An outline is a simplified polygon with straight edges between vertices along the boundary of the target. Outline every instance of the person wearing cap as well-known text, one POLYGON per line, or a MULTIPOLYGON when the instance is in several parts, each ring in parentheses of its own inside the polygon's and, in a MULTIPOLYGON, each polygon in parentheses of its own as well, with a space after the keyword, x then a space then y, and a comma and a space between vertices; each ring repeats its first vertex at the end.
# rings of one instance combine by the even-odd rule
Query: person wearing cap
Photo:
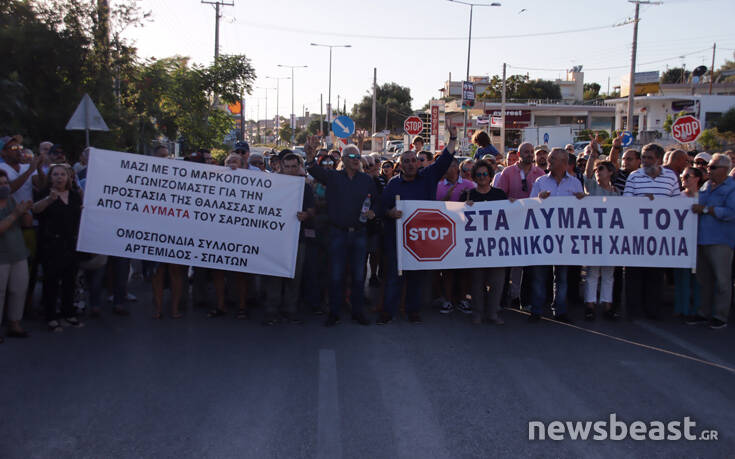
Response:
POLYGON ((501 157, 500 153, 492 144, 489 136, 486 131, 481 130, 477 130, 473 135, 471 141, 474 144, 478 147, 474 155, 474 159, 479 159, 488 154, 494 157, 501 157))
POLYGON ((702 299, 698 316, 686 323, 691 324, 706 323, 709 319, 710 329, 720 329, 726 327, 730 309, 732 290, 731 272, 735 245, 735 179, 728 176, 733 163, 727 155, 716 153, 710 160, 708 167, 710 178, 699 191, 699 203, 692 206, 692 211, 698 215, 697 278, 701 287, 702 299))
POLYGON ((383 308, 376 323, 381 325, 390 323, 397 314, 401 299, 402 283, 405 282, 407 287, 405 303, 409 322, 416 324, 421 323, 420 308, 430 292, 427 271, 405 271, 400 279, 398 275, 397 264, 396 225, 395 221, 403 216, 403 212, 396 208, 396 197, 400 196, 400 200, 432 200, 436 199, 437 185, 448 169, 454 158, 457 135, 457 127, 449 127, 450 138, 443 152, 430 166, 419 168, 416 152, 409 150, 400 154, 401 174, 392 178, 386 187, 381 197, 379 210, 385 221, 384 247, 386 274, 385 296, 383 308))
POLYGON ((419 152, 423 151, 425 143, 423 138, 418 135, 413 138, 412 143, 412 147, 413 151, 418 152, 419 152))
POLYGON ((544 171, 544 174, 547 174, 549 172, 548 165, 548 156, 549 152, 547 147, 544 145, 540 145, 534 150, 534 154, 535 164, 544 171))
POLYGON ((694 158, 694 167, 700 169, 704 174, 705 180, 709 180, 708 171, 708 165, 712 158, 712 155, 706 152, 699 152, 694 158))
POLYGON ((234 146, 233 152, 241 156, 242 160, 243 168, 256 171, 262 171, 258 167, 250 165, 249 161, 250 153, 250 148, 248 142, 244 141, 237 141, 234 146))
POLYGON ((364 283, 367 251, 366 221, 374 218, 377 199, 377 189, 374 181, 369 175, 359 171, 361 154, 357 146, 352 143, 344 147, 342 155, 344 166, 342 170, 332 170, 321 167, 314 159, 319 143, 318 137, 312 135, 304 145, 307 158, 307 170, 314 178, 326 185, 326 198, 328 219, 330 227, 328 253, 329 257, 330 281, 329 295, 330 313, 325 323, 326 326, 333 326, 339 323, 344 297, 344 284, 348 265, 351 270, 351 297, 352 319, 362 325, 370 324, 363 312, 364 300, 364 283))

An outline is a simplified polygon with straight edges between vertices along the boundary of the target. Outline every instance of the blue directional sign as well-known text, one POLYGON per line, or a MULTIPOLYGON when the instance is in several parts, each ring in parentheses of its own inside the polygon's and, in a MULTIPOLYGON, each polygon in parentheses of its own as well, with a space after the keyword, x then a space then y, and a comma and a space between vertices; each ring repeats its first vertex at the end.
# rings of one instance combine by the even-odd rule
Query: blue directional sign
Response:
POLYGON ((337 137, 342 138, 347 138, 355 132, 355 125, 353 121, 347 115, 343 115, 336 118, 332 123, 332 130, 337 137))
POLYGON ((629 131, 623 131, 622 134, 622 147, 626 147, 630 146, 633 142, 633 136, 631 132, 629 131))
POLYGON ((544 137, 543 138, 544 144, 548 144, 550 139, 550 136, 548 132, 546 133, 544 133, 544 137))

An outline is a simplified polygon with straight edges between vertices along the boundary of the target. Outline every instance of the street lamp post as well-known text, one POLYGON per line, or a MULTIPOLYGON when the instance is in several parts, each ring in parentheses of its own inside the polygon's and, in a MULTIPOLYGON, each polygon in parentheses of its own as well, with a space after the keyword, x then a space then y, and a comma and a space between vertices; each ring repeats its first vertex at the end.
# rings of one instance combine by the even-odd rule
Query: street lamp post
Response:
POLYGON ((350 48, 352 45, 330 45, 326 44, 310 43, 311 46, 324 47, 329 47, 329 72, 328 95, 328 109, 327 107, 328 130, 331 131, 331 117, 332 113, 331 98, 331 93, 332 59, 332 52, 333 48, 350 48))
POLYGON ((267 111, 268 105, 268 90, 274 90, 277 88, 261 87, 256 87, 257 89, 261 89, 265 90, 265 129, 264 127, 265 132, 266 140, 267 138, 267 132, 268 116, 267 111))
POLYGON ((276 145, 280 144, 280 138, 279 134, 280 126, 278 123, 280 122, 279 109, 279 105, 280 79, 291 79, 291 77, 276 77, 266 76, 265 79, 272 79, 276 80, 277 84, 276 90, 277 92, 276 107, 276 145))
POLYGON ((307 68, 307 65, 299 65, 295 66, 289 65, 278 64, 278 67, 290 68, 291 70, 292 91, 291 98, 291 132, 292 130, 291 137, 291 144, 294 145, 295 143, 295 125, 294 98, 294 68, 307 68))
MULTIPOLYGON (((470 61, 471 50, 472 24, 473 10, 475 6, 482 7, 498 7, 502 4, 495 2, 489 4, 485 3, 474 3, 457 0, 448 0, 448 1, 465 5, 470 6, 469 30, 468 37, 468 49, 467 64, 466 77, 465 81, 469 81, 470 61)), ((466 143, 467 131, 468 113, 468 109, 464 109, 463 139, 466 143)))

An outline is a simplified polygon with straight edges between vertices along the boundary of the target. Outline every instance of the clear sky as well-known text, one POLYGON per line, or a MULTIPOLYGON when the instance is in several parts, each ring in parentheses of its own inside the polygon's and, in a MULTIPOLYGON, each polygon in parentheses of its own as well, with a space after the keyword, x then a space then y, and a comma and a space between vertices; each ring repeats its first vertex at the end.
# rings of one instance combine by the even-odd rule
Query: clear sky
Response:
MULTIPOLYGON (((276 65, 309 65, 306 69, 295 69, 295 111, 301 115, 303 105, 313 113, 319 113, 320 93, 327 101, 329 50, 309 43, 351 44, 351 49, 334 48, 332 75, 332 104, 347 99, 348 110, 371 89, 374 66, 377 70, 378 83, 393 82, 410 87, 415 110, 439 93, 450 72, 454 80, 462 79, 466 71, 469 7, 444 0, 233 0, 235 5, 223 7, 220 25, 220 53, 246 55, 251 59, 258 77, 255 87, 275 88, 276 82, 263 77, 290 76, 290 71, 276 65)), ((633 17, 634 5, 625 0, 505 0, 500 7, 474 7, 470 75, 501 75, 503 62, 510 64, 509 74, 528 73, 531 78, 564 78, 564 69, 583 64, 586 82, 599 82, 604 92, 620 83, 620 78, 629 71, 633 24, 611 27, 633 17), (518 37, 536 33, 544 35, 518 37)), ((670 0, 661 5, 641 6, 637 71, 661 70, 684 64, 688 70, 699 65, 710 66, 713 42, 717 42, 716 68, 735 52, 735 0, 670 0)), ((206 64, 213 60, 215 19, 214 7, 195 0, 141 0, 140 5, 153 16, 143 28, 126 31, 127 37, 134 40, 142 57, 165 57, 177 54, 191 57, 194 62, 206 64)), ((259 118, 265 118, 265 97, 268 92, 268 118, 276 113, 276 90, 255 89, 246 102, 247 118, 255 118, 259 100, 259 118)), ((281 80, 279 114, 286 117, 291 111, 291 81, 281 80)))

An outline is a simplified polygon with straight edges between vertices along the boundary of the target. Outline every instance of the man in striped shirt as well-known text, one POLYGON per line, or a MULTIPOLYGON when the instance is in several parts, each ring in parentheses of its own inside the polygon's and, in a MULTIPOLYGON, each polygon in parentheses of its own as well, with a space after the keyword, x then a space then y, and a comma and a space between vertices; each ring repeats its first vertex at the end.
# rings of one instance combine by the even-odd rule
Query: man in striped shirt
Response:
POLYGON ((649 143, 642 148, 641 159, 642 168, 631 173, 628 177, 623 193, 624 196, 647 196, 652 199, 656 196, 678 197, 680 194, 680 184, 676 173, 669 169, 662 167, 663 158, 665 153, 663 148, 657 144, 649 143))
MULTIPOLYGON (((646 196, 652 200, 656 197, 678 197, 680 194, 679 179, 672 170, 662 167, 665 152, 663 148, 656 144, 651 143, 644 146, 641 153, 642 168, 631 173, 626 182, 623 195, 637 197, 646 196)), ((660 305, 660 293, 663 289, 663 270, 656 268, 625 267, 625 291, 629 318, 636 316, 642 311, 647 319, 658 320, 660 305)))

